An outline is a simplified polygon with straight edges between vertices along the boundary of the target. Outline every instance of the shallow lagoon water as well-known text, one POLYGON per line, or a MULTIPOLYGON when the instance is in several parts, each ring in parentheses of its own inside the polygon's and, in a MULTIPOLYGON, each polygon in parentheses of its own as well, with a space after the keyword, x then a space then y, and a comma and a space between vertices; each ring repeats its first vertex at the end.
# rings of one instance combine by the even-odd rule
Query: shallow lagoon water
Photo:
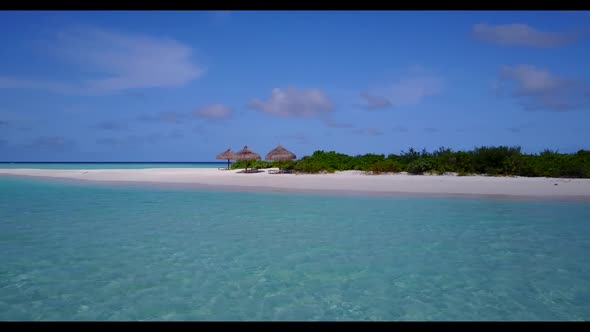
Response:
POLYGON ((0 169, 64 169, 68 170, 75 169, 136 169, 159 168, 210 168, 227 167, 227 163, 219 162, 196 162, 174 163, 167 162, 165 163, 154 162, 150 163, 144 163, 136 162, 132 163, 108 162, 79 162, 73 162, 61 163, 59 162, 51 163, 17 162, 0 162, 0 169))
POLYGON ((430 320, 588 320, 590 316, 590 257, 590 204, 586 202, 563 202, 466 198, 336 196, 298 193, 255 192, 98 185, 0 176, 0 320, 430 320))

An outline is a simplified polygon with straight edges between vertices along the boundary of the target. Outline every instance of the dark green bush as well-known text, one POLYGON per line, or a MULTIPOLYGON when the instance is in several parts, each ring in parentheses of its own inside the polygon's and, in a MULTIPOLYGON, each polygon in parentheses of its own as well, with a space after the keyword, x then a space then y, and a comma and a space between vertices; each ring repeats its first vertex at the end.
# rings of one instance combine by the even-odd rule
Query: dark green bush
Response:
POLYGON ((473 168, 476 173, 494 175, 508 175, 515 174, 520 163, 521 152, 520 151, 520 147, 512 147, 500 146, 498 147, 483 147, 475 148, 472 153, 472 158, 473 168))
POLYGON ((319 165, 323 165, 327 168, 340 171, 345 170, 349 170, 354 169, 354 157, 332 151, 328 152, 320 151, 315 151, 309 158, 309 162, 319 165))
POLYGON ((293 166, 293 170, 308 173, 313 173, 328 172, 333 173, 336 169, 332 167, 328 164, 320 160, 315 160, 310 157, 303 157, 302 159, 296 162, 293 166))
POLYGON ((267 168, 278 167, 278 165, 276 162, 266 161, 261 160, 253 161, 238 160, 232 164, 231 163, 230 169, 241 169, 245 168, 246 164, 248 165, 248 168, 259 169, 263 169, 267 168))
POLYGON ((385 161, 385 156, 383 155, 371 154, 367 154, 363 155, 360 155, 356 156, 352 162, 354 164, 353 169, 358 170, 367 171, 371 171, 373 165, 377 164, 377 163, 385 161))
POLYGON ((370 167, 368 171, 372 172, 374 174, 387 173, 392 172, 394 173, 402 171, 402 166, 399 162, 388 159, 384 159, 386 160, 382 160, 378 161, 370 167))
POLYGON ((453 156, 451 160, 453 167, 452 171, 456 172, 460 174, 467 174, 475 172, 473 165, 472 157, 472 153, 468 152, 458 151, 453 156))
POLYGON ((412 162, 417 160, 420 159, 420 153, 419 153, 412 148, 409 148, 408 152, 404 152, 403 150, 399 157, 399 161, 404 164, 408 165, 412 162))
POLYGON ((425 159, 421 159, 415 160, 410 163, 407 168, 407 172, 411 174, 416 174, 416 175, 425 173, 426 172, 432 171, 434 167, 434 165, 431 160, 424 158, 425 159))
POLYGON ((293 170, 296 163, 296 161, 288 160, 290 161, 281 161, 280 164, 281 169, 292 170, 293 170))

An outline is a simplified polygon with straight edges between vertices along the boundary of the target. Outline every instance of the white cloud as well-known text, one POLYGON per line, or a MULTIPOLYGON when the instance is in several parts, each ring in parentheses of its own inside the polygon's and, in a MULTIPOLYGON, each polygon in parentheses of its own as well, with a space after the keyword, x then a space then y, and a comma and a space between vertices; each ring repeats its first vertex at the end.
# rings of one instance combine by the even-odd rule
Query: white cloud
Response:
POLYGON ((518 87, 517 92, 523 95, 543 94, 548 93, 563 86, 567 81, 549 72, 548 70, 535 67, 531 65, 527 65, 505 66, 507 65, 501 67, 500 72, 500 76, 502 79, 515 81, 518 87))
POLYGON ((526 110, 537 110, 566 111, 588 105, 590 98, 584 93, 588 87, 583 82, 568 78, 552 73, 546 69, 539 68, 531 65, 522 64, 513 66, 501 66, 499 74, 499 83, 498 87, 500 91, 507 90, 512 92, 512 96, 520 100, 526 110))
POLYGON ((192 59, 192 49, 188 46, 173 39, 141 35, 117 33, 90 27, 79 27, 60 32, 50 44, 49 52, 62 60, 80 68, 79 75, 85 75, 89 77, 77 82, 68 82, 39 79, 24 79, 0 76, 0 88, 11 88, 43 90, 56 93, 73 94, 100 94, 111 93, 130 89, 181 86, 199 77, 204 73, 204 69, 194 63, 192 59))
POLYGON ((266 102, 255 99, 250 102, 249 106, 259 110, 273 115, 299 117, 307 117, 317 115, 330 113, 333 108, 332 102, 328 98, 320 89, 299 89, 292 87, 287 88, 276 88, 272 90, 271 96, 266 102))
POLYGON ((197 109, 193 111, 193 115, 199 117, 207 119, 225 119, 231 117, 231 109, 221 104, 213 104, 211 105, 205 106, 197 109))
POLYGON ((395 83, 391 89, 390 99, 394 105, 405 106, 420 104, 426 97, 434 96, 442 92, 444 84, 441 78, 433 76, 425 76, 421 77, 415 77, 402 79, 395 83))
POLYGON ((419 104, 429 97, 435 96, 440 94, 444 91, 445 82, 443 78, 420 65, 414 65, 407 68, 404 75, 391 85, 376 89, 371 92, 365 92, 360 95, 365 101, 361 106, 369 110, 396 107, 396 108, 410 106, 419 104))
POLYGON ((546 48, 560 46, 575 40, 578 36, 571 33, 566 33, 546 32, 535 29, 525 24, 508 24, 492 26, 485 23, 481 23, 473 26, 472 32, 475 37, 481 40, 496 43, 502 45, 515 45, 546 48))
POLYGON ((365 104, 363 106, 370 110, 374 110, 381 109, 390 108, 393 106, 390 100, 382 96, 374 95, 364 92, 359 95, 365 100, 365 104))

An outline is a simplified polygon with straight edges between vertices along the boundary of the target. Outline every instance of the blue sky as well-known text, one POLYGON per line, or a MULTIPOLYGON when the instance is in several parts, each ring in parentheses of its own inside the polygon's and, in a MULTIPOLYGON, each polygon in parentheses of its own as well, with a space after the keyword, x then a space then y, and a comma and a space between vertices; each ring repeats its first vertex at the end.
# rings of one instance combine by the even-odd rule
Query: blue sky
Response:
POLYGON ((216 155, 230 147, 235 151, 246 145, 263 156, 280 143, 301 157, 319 149, 351 153, 398 153, 411 147, 431 150, 443 146, 461 150, 483 145, 519 145, 527 152, 539 152, 546 148, 569 152, 590 148, 590 12, 392 11, 225 11, 13 12, 0 12, 0 123, 0 161, 213 161, 216 155))

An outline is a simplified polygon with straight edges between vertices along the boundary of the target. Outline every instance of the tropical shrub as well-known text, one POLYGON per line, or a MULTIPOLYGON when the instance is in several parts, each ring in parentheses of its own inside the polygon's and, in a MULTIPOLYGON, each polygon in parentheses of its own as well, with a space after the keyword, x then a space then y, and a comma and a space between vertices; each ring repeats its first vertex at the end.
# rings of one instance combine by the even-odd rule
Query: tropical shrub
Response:
POLYGON ((403 167, 402 166, 399 162, 388 159, 384 159, 386 160, 382 160, 378 161, 369 167, 371 168, 367 169, 374 174, 389 173, 394 173, 402 171, 403 167))
POLYGON ((231 164, 230 169, 241 169, 245 168, 246 164, 248 165, 248 168, 259 169, 263 169, 267 168, 278 167, 278 166, 277 162, 260 160, 252 161, 238 160, 231 164))
POLYGON ((426 158, 415 160, 408 165, 407 170, 408 173, 417 175, 422 174, 426 172, 432 171, 434 167, 434 165, 432 161, 426 158))

